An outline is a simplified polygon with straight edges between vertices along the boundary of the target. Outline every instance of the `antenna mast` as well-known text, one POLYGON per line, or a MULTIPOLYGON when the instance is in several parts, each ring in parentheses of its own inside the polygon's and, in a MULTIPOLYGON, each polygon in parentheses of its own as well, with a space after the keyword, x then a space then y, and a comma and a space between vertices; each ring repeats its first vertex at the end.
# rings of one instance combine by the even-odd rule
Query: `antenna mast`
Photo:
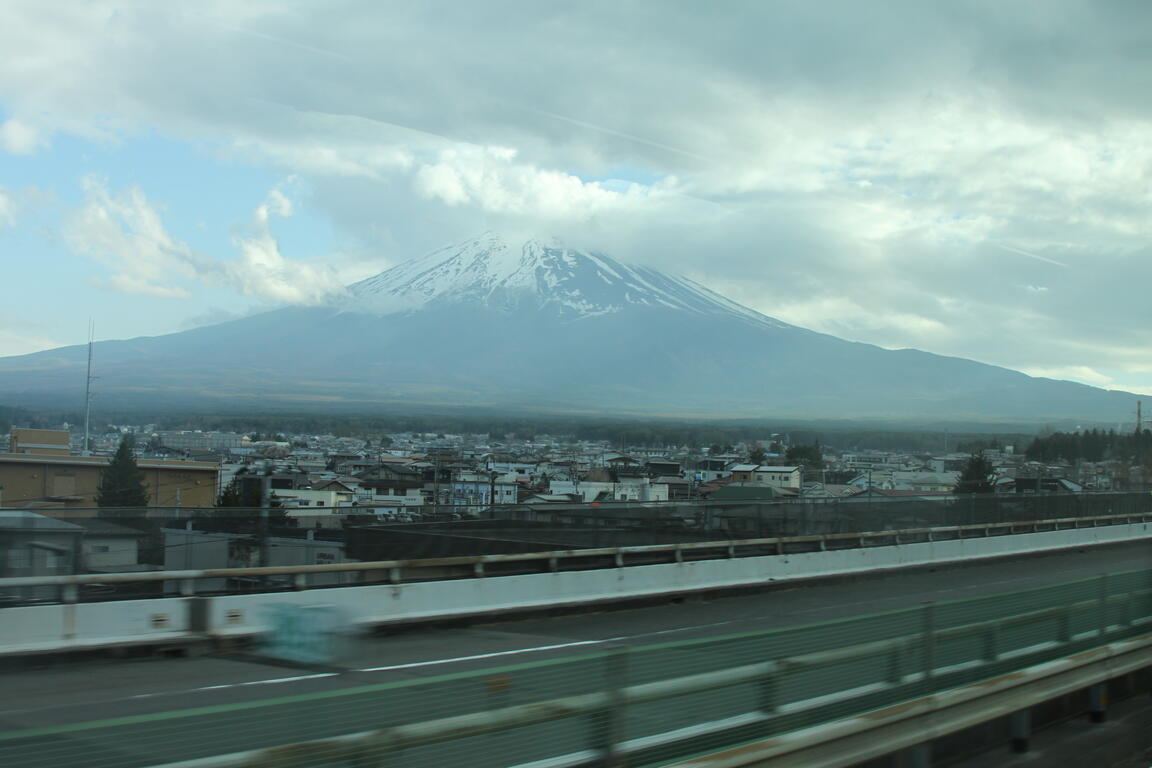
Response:
POLYGON ((94 323, 90 318, 89 329, 89 335, 87 357, 87 366, 85 400, 85 409, 84 438, 82 450, 82 455, 90 455, 90 421, 92 370, 93 339, 94 333, 94 323))

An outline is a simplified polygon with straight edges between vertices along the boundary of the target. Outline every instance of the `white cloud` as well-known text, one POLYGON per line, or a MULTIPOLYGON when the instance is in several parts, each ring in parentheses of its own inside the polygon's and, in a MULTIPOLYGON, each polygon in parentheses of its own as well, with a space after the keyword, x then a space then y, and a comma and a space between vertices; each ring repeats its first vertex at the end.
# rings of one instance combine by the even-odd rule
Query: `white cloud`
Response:
POLYGON ((33 153, 46 142, 38 131, 27 123, 17 119, 11 118, 0 124, 0 145, 9 153, 19 155, 28 155, 33 153))
POLYGON ((516 161, 516 150, 504 147, 462 147, 441 151, 435 162, 421 165, 414 175, 414 187, 422 197, 438 200, 450 206, 473 205, 487 212, 533 217, 539 219, 586 219, 605 207, 617 204, 626 195, 605 188, 600 183, 586 182, 573 174, 539 168, 533 165, 516 161))
POLYGON ((220 262, 219 267, 229 283, 243 294, 270 300, 295 304, 319 304, 344 290, 335 270, 326 264, 312 263, 290 260, 282 255, 279 244, 270 227, 272 217, 287 217, 293 214, 293 204, 280 188, 273 188, 266 199, 255 211, 251 233, 235 238, 235 243, 241 254, 239 260, 220 262))
POLYGON ((16 0, 0 10, 0 107, 11 117, 0 136, 7 151, 33 151, 57 131, 101 139, 126 138, 139 129, 214 146, 223 158, 256 163, 308 180, 310 210, 330 217, 343 250, 333 271, 285 257, 273 229, 293 207, 271 195, 237 243, 241 256, 205 264, 180 243, 142 226, 146 213, 130 193, 95 198, 87 224, 121 288, 155 292, 189 290, 196 280, 231 280, 246 294, 310 302, 364 265, 359 253, 391 263, 489 228, 553 230, 595 241, 617 256, 688 274, 782 319, 886 346, 913 346, 1034 370, 1058 370, 1070 359, 1117 382, 1147 380, 1133 368, 1146 352, 1145 286, 1152 284, 1149 226, 1152 102, 1141 98, 1152 64, 1137 56, 1152 8, 1132 3, 1117 11, 1086 0, 1062 0, 1044 15, 1028 4, 807 2, 747 3, 723 14, 689 4, 591 2, 568 8, 522 0, 495 0, 476 8, 432 0, 412 7, 367 3, 342 16, 276 2, 208 2, 177 9, 137 0, 68 6, 16 0))
POLYGON ((166 298, 189 298, 202 284, 224 287, 267 301, 315 305, 343 288, 336 271, 326 264, 304 262, 284 257, 270 226, 274 218, 292 216, 294 204, 280 187, 273 188, 254 211, 249 233, 234 238, 239 258, 214 258, 196 252, 168 232, 157 207, 135 186, 114 195, 101 180, 89 177, 84 180, 86 200, 82 207, 71 215, 63 230, 66 241, 74 251, 88 256, 107 267, 111 274, 97 281, 101 287, 118 292, 166 298))
POLYGON ((11 194, 2 187, 0 187, 0 229, 7 227, 11 227, 15 225, 15 212, 16 204, 11 194))
POLYGON ((91 176, 82 180, 86 195, 85 203, 66 222, 63 233, 66 241, 74 251, 89 256, 106 266, 112 274, 101 280, 102 286, 118 292, 149 295, 165 298, 186 298, 191 294, 185 284, 197 278, 201 259, 185 244, 172 237, 165 228, 158 211, 138 187, 131 187, 117 195, 111 193, 104 182, 91 176))

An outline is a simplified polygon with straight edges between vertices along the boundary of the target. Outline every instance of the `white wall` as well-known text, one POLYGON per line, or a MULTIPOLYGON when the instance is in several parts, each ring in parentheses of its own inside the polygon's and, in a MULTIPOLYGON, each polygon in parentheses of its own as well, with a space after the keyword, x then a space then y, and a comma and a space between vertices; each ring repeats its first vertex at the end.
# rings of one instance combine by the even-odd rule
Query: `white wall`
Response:
POLYGON ((93 569, 98 568, 107 568, 128 565, 136 565, 139 561, 139 541, 137 537, 100 537, 92 539, 85 539, 82 544, 83 558, 86 567, 93 569))
POLYGON ((583 481, 575 482, 568 480, 554 480, 549 483, 549 494, 580 494, 585 501, 593 501, 603 492, 610 493, 613 501, 668 501, 668 484, 660 483, 652 483, 646 478, 624 478, 619 482, 583 481))

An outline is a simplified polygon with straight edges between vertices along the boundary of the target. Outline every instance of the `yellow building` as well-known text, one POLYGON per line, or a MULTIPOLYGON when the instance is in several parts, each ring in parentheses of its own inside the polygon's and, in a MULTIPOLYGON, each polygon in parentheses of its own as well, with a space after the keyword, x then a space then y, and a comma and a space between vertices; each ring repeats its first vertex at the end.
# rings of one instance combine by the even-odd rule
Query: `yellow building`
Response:
MULTIPOLYGON (((96 497, 102 471, 111 459, 107 457, 69 455, 67 431, 12 429, 9 453, 0 453, 0 506, 69 509, 67 516, 52 512, 56 516, 83 517, 95 516, 96 497)), ((219 467, 216 463, 172 460, 140 459, 138 465, 144 474, 150 497, 149 507, 211 507, 216 502, 219 467)))
POLYGON ((63 430, 54 430, 23 428, 13 428, 10 433, 10 452, 16 454, 61 455, 66 456, 70 454, 70 436, 68 432, 63 430))

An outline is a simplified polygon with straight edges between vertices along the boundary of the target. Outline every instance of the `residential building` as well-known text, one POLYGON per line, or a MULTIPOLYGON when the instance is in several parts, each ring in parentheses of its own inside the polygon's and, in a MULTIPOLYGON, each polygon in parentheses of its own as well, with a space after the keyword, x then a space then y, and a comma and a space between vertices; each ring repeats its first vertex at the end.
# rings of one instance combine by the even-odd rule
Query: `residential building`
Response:
POLYGON ((800 489, 802 481, 802 469, 798 466, 780 466, 749 464, 738 464, 730 467, 732 482, 768 485, 780 488, 800 489))
POLYGON ((84 528, 79 525, 22 509, 0 509, 0 577, 48 576, 74 574, 79 564, 84 528))
POLYGON ((81 550, 83 569, 90 572, 118 572, 136 569, 140 562, 140 552, 149 536, 147 532, 107 520, 96 518, 75 519, 75 523, 84 529, 81 550))
POLYGON ((548 486, 548 495, 571 495, 586 502, 625 501, 667 501, 669 497, 668 485, 664 483, 656 483, 645 477, 620 476, 616 482, 583 480, 551 480, 548 486))
POLYGON ((471 512, 475 513, 485 510, 493 504, 507 505, 517 503, 519 486, 515 474, 482 473, 468 473, 464 472, 457 475, 451 482, 451 505, 471 507, 471 512))

